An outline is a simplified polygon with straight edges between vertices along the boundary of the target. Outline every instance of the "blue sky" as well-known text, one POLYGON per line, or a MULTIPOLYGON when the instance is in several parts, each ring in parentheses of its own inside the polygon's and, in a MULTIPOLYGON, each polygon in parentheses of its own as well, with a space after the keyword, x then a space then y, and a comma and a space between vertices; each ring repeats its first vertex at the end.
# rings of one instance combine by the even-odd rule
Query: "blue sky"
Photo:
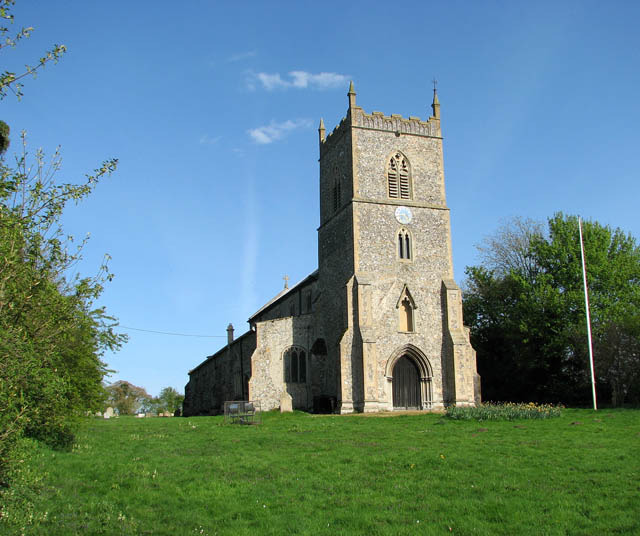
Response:
POLYGON ((463 281, 465 266, 479 262, 475 245, 511 216, 545 219, 560 211, 621 228, 640 238, 637 207, 640 196, 639 90, 640 86, 640 2, 542 1, 253 2, 189 1, 90 2, 53 0, 46 2, 17 2, 14 27, 35 26, 33 37, 2 53, 2 70, 18 70, 58 42, 69 48, 62 60, 25 83, 23 100, 9 96, 0 102, 0 117, 11 126, 15 149, 19 132, 26 129, 31 150, 41 147, 50 155, 60 144, 65 165, 58 179, 75 183, 109 157, 119 158, 118 172, 99 186, 93 196, 64 215, 66 231, 77 236, 92 233, 80 271, 91 275, 108 252, 116 278, 107 285, 101 301, 127 327, 210 337, 171 336, 125 329, 131 340, 119 353, 104 355, 116 379, 129 380, 155 394, 168 385, 183 390, 190 370, 224 343, 227 323, 234 323, 237 335, 247 330, 246 318, 281 290, 285 273, 297 282, 317 267, 316 232, 318 224, 318 123, 322 116, 329 132, 346 113, 348 82, 354 80, 358 105, 369 111, 429 117, 433 77, 437 77, 444 139, 447 198, 451 210, 455 279, 463 281))

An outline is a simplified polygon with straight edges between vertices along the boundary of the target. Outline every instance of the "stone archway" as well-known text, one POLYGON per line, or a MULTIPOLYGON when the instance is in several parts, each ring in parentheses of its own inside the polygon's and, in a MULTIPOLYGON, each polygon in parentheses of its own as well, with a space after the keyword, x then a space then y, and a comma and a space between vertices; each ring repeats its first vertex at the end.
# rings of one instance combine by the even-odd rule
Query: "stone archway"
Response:
POLYGON ((432 367, 426 356, 416 347, 412 345, 405 345, 397 350, 387 362, 385 376, 391 383, 391 390, 392 402, 394 409, 407 409, 411 408, 422 409, 430 409, 432 405, 432 367))

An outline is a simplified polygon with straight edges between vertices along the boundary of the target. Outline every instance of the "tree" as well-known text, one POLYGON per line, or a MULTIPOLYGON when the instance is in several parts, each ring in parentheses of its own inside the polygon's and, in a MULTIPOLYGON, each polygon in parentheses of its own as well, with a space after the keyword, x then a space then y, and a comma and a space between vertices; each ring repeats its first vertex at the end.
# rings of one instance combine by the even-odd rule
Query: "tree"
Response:
POLYGON ((0 155, 4 154, 8 148, 10 143, 10 139, 9 136, 10 132, 10 128, 5 122, 0 120, 0 155))
MULTIPOLYGON (((46 63, 56 63, 66 51, 66 47, 63 45, 55 44, 50 50, 46 51, 42 57, 40 57, 34 65, 25 65, 25 69, 20 74, 12 71, 4 71, 0 76, 0 99, 3 99, 10 91, 14 93, 19 100, 23 96, 22 89, 23 85, 21 80, 29 76, 35 77, 38 71, 45 67, 46 63)), ((11 34, 9 27, 0 23, 0 50, 9 47, 15 47, 19 41, 30 36, 34 29, 33 27, 24 27, 19 30, 15 34, 11 34)), ((0 20, 13 24, 14 18, 9 9, 15 4, 15 0, 0 0, 0 20)))
POLYGON ((162 411, 174 413, 177 409, 181 408, 182 404, 184 400, 184 395, 179 393, 177 390, 171 387, 167 387, 162 389, 158 397, 159 405, 159 411, 162 411))
MULTIPOLYGON (((100 180, 114 172, 117 160, 109 160, 79 184, 59 184, 55 178, 62 162, 57 152, 49 164, 41 151, 29 155, 24 136, 14 164, 7 163, 4 156, 9 145, 9 126, 0 120, 0 502, 0 524, 16 529, 30 522, 31 496, 37 481, 19 468, 33 448, 30 437, 56 447, 71 447, 78 418, 101 407, 106 395, 101 383, 107 368, 101 359, 104 350, 116 350, 127 338, 114 332, 115 320, 93 304, 101 294, 104 282, 112 278, 107 267, 108 255, 94 277, 69 277, 69 268, 80 260, 85 241, 74 247, 73 238, 66 237, 60 224, 60 218, 69 201, 76 203, 93 192, 100 180)), ((55 62, 66 49, 61 45, 56 45, 42 57, 35 66, 27 66, 22 74, 6 71, 0 75, 0 100, 11 90, 20 99, 23 77, 33 75, 48 62, 55 62)), ((13 38, 8 35, 9 29, 0 24, 0 49, 15 45, 20 39, 28 37, 33 29, 24 27, 13 38)), ((14 0, 0 0, 0 20, 14 22, 9 10, 14 0)))
POLYGON ((600 337, 595 342, 595 352, 599 374, 603 382, 609 387, 611 394, 611 402, 614 407, 620 405, 629 397, 635 397, 636 404, 640 395, 640 333, 638 333, 639 319, 633 319, 624 325, 613 322, 608 323, 600 337))
POLYGON ((108 400, 109 404, 118 409, 119 413, 125 415, 133 415, 149 405, 153 398, 148 394, 144 388, 136 386, 126 381, 120 380, 106 387, 108 394, 108 400))
POLYGON ((158 397, 147 396, 141 404, 139 410, 151 413, 160 413, 169 412, 173 413, 182 406, 185 397, 172 387, 167 387, 162 389, 158 397))
POLYGON ((533 274, 536 270, 534 259, 530 254, 530 246, 533 239, 544 235, 544 225, 540 222, 530 219, 516 217, 508 222, 502 224, 496 232, 492 235, 485 237, 481 244, 477 246, 485 268, 493 271, 498 275, 503 276, 514 270, 524 274, 533 274))
POLYGON ((88 410, 99 409, 105 396, 101 381, 107 369, 100 358, 105 349, 116 350, 127 338, 114 332, 115 320, 106 314, 104 308, 94 307, 94 301, 101 295, 103 282, 112 278, 105 262, 94 277, 68 277, 69 268, 79 260, 86 240, 74 248, 72 238, 64 235, 59 219, 68 202, 77 202, 90 194, 102 178, 109 175, 115 168, 116 160, 106 162, 82 184, 56 184, 55 176, 62 164, 58 153, 48 165, 41 150, 31 157, 26 148, 26 142, 23 135, 22 154, 17 157, 15 168, 0 160, 0 422, 2 429, 37 438, 57 446, 69 445, 72 440, 75 421, 88 410))
MULTIPOLYGON (((557 214, 548 221, 548 234, 541 233, 541 227, 517 220, 515 225, 507 226, 485 242, 490 251, 484 266, 468 267, 465 295, 465 321, 471 327, 472 341, 478 353, 478 368, 483 381, 484 398, 503 400, 526 400, 573 403, 588 403, 590 396, 584 301, 577 218, 557 214), (493 262, 495 258, 517 260, 506 262, 493 262)), ((632 236, 594 222, 585 222, 584 235, 594 340, 596 348, 595 365, 600 395, 607 395, 614 405, 621 404, 629 395, 637 397, 640 365, 637 352, 640 330, 640 250, 632 236)))

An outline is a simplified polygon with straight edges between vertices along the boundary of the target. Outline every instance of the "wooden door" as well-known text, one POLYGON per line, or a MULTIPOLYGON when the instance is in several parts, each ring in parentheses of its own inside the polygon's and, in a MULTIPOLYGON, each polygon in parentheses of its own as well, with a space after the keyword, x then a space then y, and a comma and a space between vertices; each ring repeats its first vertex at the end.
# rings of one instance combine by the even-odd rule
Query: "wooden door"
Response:
POLYGON ((393 370, 393 404, 394 408, 403 409, 421 409, 420 378, 418 369, 414 362, 406 356, 402 356, 396 363, 393 370))

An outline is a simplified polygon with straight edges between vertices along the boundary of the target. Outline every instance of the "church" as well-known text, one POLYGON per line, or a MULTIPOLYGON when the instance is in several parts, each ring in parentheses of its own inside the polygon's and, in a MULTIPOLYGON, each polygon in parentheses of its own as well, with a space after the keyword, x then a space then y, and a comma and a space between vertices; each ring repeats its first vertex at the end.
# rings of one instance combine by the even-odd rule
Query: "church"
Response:
POLYGON ((229 324, 227 345, 190 371, 185 391, 184 416, 222 413, 225 401, 250 400, 259 403, 262 411, 291 408, 322 413, 376 412, 403 409, 438 409, 448 405, 475 405, 480 399, 480 379, 476 371, 475 353, 462 319, 462 293, 453 279, 452 253, 449 209, 446 204, 439 100, 435 88, 429 120, 374 111, 369 114, 356 105, 356 93, 350 84, 346 117, 327 135, 322 119, 319 128, 319 169, 320 220, 318 230, 318 268, 300 282, 284 289, 249 318, 249 330, 238 338, 229 324))

